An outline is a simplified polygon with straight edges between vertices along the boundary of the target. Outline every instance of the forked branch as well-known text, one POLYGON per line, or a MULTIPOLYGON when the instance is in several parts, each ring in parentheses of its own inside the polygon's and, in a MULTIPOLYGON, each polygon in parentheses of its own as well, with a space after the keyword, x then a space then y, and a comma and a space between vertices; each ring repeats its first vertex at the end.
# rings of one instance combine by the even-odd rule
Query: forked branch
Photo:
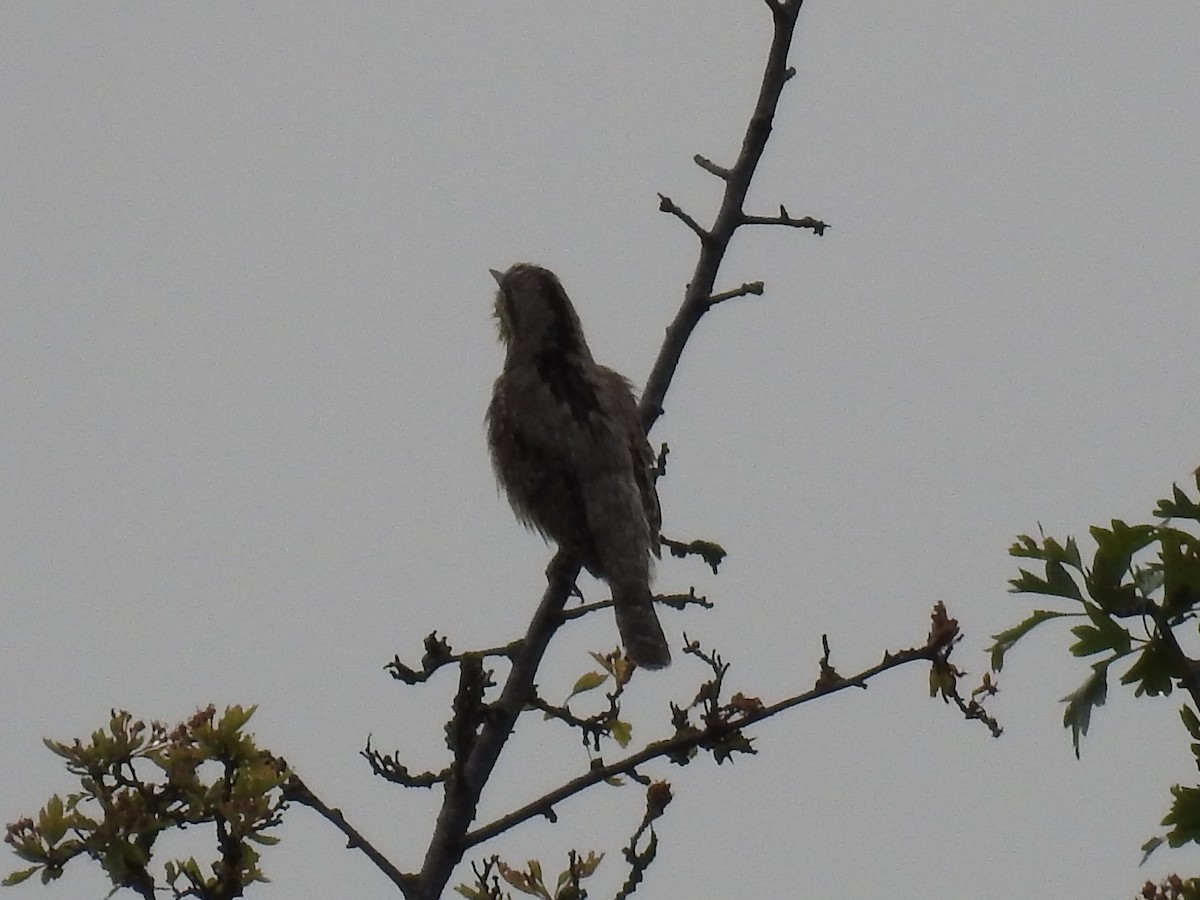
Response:
MULTIPOLYGON (((734 165, 727 169, 700 155, 693 157, 695 163, 724 181, 725 187, 720 207, 711 227, 706 229, 696 223, 673 202, 660 194, 660 208, 684 221, 701 239, 699 258, 679 310, 671 323, 642 395, 640 412, 647 434, 664 411, 663 403, 686 344, 700 319, 713 305, 715 281, 730 241, 739 226, 758 223, 743 212, 745 199, 770 135, 782 90, 796 71, 786 63, 803 0, 764 0, 772 12, 774 30, 758 98, 744 135, 741 150, 734 165)), ((827 226, 812 219, 811 229, 821 234, 827 226)), ((793 220, 774 223, 793 225, 793 220)))

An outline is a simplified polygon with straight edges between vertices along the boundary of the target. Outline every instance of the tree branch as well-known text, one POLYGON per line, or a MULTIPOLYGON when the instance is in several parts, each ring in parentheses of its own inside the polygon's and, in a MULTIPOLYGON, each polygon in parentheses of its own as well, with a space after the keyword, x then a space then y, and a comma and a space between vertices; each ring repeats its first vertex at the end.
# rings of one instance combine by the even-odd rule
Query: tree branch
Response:
POLYGON ((790 216, 785 208, 781 203, 779 215, 770 217, 743 215, 740 222, 745 225, 769 225, 811 229, 816 235, 821 236, 830 226, 823 221, 807 216, 797 219, 790 216))
POLYGON ((551 814, 554 806, 573 795, 616 776, 630 773, 639 766, 662 757, 676 757, 731 732, 747 728, 792 708, 853 687, 864 688, 869 680, 889 670, 921 660, 933 661, 946 650, 945 642, 941 636, 934 636, 926 645, 886 655, 881 662, 849 677, 822 680, 813 689, 747 713, 732 720, 712 725, 701 730, 654 743, 620 761, 595 768, 516 810, 466 834, 463 842, 469 847, 484 842, 533 817, 551 814))
POLYGON ((414 876, 402 873, 378 850, 347 822, 341 810, 330 807, 317 797, 299 777, 293 774, 283 786, 283 792, 285 799, 296 802, 313 810, 332 824, 347 837, 347 847, 361 850, 408 898, 413 887, 414 876))
POLYGON ((659 192, 660 204, 660 211, 676 216, 698 236, 702 244, 709 240, 710 236, 696 221, 669 198, 659 192))
POLYGON ((708 298, 708 304, 710 307, 731 299, 752 294, 755 295, 762 295, 764 291, 764 284, 761 280, 755 282, 745 283, 738 288, 712 295, 708 298))
POLYGON ((697 154, 692 158, 696 165, 723 180, 727 180, 730 175, 730 170, 726 168, 719 166, 700 154, 697 154))
MULTIPOLYGON (((717 274, 733 234, 740 225, 748 224, 742 207, 773 126, 773 121, 784 85, 796 72, 786 64, 802 0, 764 0, 772 12, 774 32, 756 105, 748 123, 739 155, 732 169, 722 169, 700 156, 694 157, 695 163, 726 181, 723 198, 712 227, 706 231, 693 221, 688 226, 701 237, 701 250, 683 301, 670 326, 646 384, 639 407, 642 422, 647 434, 664 411, 663 403, 687 342, 700 319, 710 308, 717 274)), ((671 202, 660 194, 666 211, 679 215, 664 205, 671 202)))
POLYGON ((581 566, 565 554, 558 552, 547 569, 548 584, 519 649, 499 699, 489 707, 488 714, 470 751, 460 766, 456 766, 446 784, 446 793, 421 870, 405 893, 408 900, 438 900, 453 871, 469 846, 463 839, 475 816, 479 797, 520 714, 534 695, 534 678, 550 640, 561 621, 561 612, 574 587, 581 566))

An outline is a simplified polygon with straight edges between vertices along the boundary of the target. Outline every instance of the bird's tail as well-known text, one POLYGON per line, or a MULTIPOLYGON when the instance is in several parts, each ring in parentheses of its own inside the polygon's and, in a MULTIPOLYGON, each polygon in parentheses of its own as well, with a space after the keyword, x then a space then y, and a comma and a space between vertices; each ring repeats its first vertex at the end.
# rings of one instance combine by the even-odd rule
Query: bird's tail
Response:
POLYGON ((643 584, 632 588, 623 588, 613 584, 613 594, 616 622, 627 657, 639 666, 649 669, 659 669, 668 666, 671 660, 669 646, 654 608, 649 588, 643 584))

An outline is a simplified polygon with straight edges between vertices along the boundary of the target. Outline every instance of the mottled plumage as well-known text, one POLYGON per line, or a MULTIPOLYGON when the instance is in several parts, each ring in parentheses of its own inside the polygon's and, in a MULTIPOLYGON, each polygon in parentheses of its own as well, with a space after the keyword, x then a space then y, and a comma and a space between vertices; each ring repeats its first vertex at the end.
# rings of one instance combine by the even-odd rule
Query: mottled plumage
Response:
POLYGON ((518 518, 577 558, 588 571, 607 582, 612 591, 618 628, 628 657, 646 668, 661 668, 671 662, 668 646, 654 609, 649 585, 652 553, 657 555, 660 515, 653 475, 655 460, 639 419, 629 382, 616 372, 593 361, 575 311, 556 275, 531 264, 516 264, 503 274, 492 271, 500 286, 496 302, 496 317, 507 352, 503 370, 496 382, 487 415, 488 439, 494 468, 518 518))

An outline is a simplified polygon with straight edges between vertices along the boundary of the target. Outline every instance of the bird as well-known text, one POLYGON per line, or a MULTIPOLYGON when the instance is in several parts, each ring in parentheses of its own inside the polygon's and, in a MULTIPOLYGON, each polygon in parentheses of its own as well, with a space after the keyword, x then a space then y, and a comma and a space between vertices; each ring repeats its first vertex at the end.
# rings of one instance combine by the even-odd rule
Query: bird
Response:
POLYGON ((552 541, 611 589, 617 627, 628 659, 640 667, 657 670, 670 664, 669 646, 656 613, 650 588, 652 557, 659 554, 660 507, 655 486, 656 460, 641 423, 630 382, 617 372, 594 361, 576 311, 558 277, 546 268, 519 262, 503 272, 490 270, 498 285, 494 312, 506 356, 486 414, 487 437, 493 468, 518 520, 552 541))

